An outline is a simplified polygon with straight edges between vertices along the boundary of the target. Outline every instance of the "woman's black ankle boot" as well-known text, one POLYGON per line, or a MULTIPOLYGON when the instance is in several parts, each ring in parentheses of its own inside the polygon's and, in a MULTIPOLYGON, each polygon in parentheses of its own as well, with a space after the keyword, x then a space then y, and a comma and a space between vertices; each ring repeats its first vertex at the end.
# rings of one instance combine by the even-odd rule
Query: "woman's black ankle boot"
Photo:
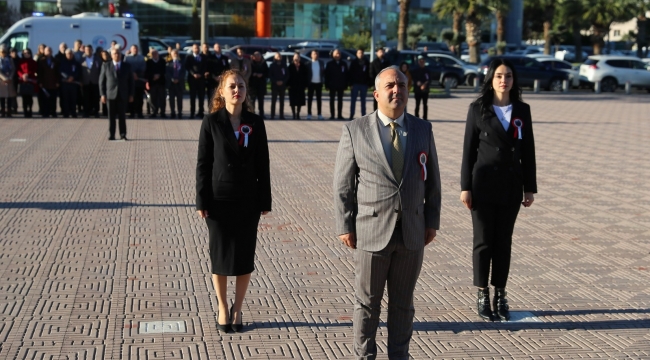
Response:
POLYGON ((487 287, 483 289, 478 289, 477 308, 477 312, 480 317, 485 320, 493 321, 493 317, 492 312, 490 305, 489 288, 487 287))

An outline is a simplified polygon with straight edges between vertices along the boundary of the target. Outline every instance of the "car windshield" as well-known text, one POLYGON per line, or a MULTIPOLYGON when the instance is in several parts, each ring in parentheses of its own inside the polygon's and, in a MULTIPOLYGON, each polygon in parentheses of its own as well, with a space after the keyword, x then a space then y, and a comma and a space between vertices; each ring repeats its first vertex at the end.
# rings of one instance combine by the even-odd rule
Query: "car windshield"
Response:
POLYGON ((583 63, 586 65, 593 65, 597 63, 599 61, 594 59, 589 58, 583 63))

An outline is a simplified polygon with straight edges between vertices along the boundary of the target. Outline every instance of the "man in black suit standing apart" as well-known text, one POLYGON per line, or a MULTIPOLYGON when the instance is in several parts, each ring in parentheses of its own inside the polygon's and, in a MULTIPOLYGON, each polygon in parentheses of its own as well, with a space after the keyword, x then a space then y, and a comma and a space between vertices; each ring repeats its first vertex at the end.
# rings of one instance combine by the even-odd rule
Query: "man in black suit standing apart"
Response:
POLYGON ((188 73, 188 80, 190 95, 190 119, 196 116, 201 119, 204 115, 205 80, 205 74, 208 68, 208 58, 202 55, 199 51, 199 45, 195 43, 192 47, 192 54, 188 55, 185 62, 185 67, 188 73), (196 99, 198 95, 198 114, 196 114, 196 99))
POLYGON ((116 47, 111 50, 111 60, 103 64, 100 75, 99 84, 101 99, 102 103, 108 103, 109 131, 109 140, 115 140, 115 125, 116 117, 119 118, 119 127, 121 140, 127 140, 126 135, 126 108, 129 102, 133 102, 134 88, 134 79, 130 64, 121 61, 121 53, 116 47))
POLYGON ((346 63, 341 60, 341 55, 339 49, 334 49, 332 53, 333 60, 327 63, 325 70, 325 87, 329 90, 330 96, 330 119, 335 119, 334 104, 334 97, 337 96, 337 108, 338 120, 343 120, 342 111, 342 107, 343 93, 349 83, 348 76, 348 68, 346 63))
POLYGON ((427 102, 429 97, 431 76, 425 64, 425 57, 422 55, 418 55, 418 67, 412 71, 412 75, 414 94, 416 103, 414 116, 419 117, 420 102, 422 105, 423 111, 422 118, 423 120, 427 120, 428 116, 428 109, 427 102))

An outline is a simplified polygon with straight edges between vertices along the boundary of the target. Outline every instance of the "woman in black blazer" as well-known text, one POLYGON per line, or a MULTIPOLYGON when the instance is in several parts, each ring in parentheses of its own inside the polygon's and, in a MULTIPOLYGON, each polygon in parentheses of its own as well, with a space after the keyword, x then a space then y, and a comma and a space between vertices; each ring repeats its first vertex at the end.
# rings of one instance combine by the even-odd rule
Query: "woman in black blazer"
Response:
POLYGON ((517 75, 511 63, 502 59, 491 61, 479 98, 470 105, 466 123, 461 173, 461 200, 471 212, 473 225, 473 282, 478 289, 477 311, 480 317, 487 320, 499 319, 507 321, 510 317, 505 288, 509 272, 513 229, 521 205, 528 207, 532 205, 537 188, 536 179, 535 148, 530 107, 521 101, 521 90, 517 83, 517 75), (494 315, 490 307, 488 280, 492 265, 491 283, 495 288, 493 303, 494 315))
POLYGON ((218 329, 227 332, 231 330, 238 332, 242 329, 241 309, 254 266, 254 261, 258 223, 261 215, 267 214, 271 209, 271 196, 268 143, 263 119, 252 112, 247 99, 247 85, 241 74, 235 70, 228 70, 222 74, 222 80, 215 92, 212 107, 214 112, 204 117, 200 130, 196 176, 196 204, 198 214, 205 219, 209 230, 209 243, 213 283, 215 287, 219 305, 218 329), (227 276, 236 276, 236 291, 234 305, 228 311, 227 298, 227 276))
POLYGON ((287 83, 289 90, 289 96, 290 104, 294 120, 300 120, 300 115, 301 107, 305 105, 305 90, 307 87, 309 79, 309 71, 306 65, 302 63, 299 54, 294 54, 292 61, 288 68, 289 74, 289 79, 287 83))

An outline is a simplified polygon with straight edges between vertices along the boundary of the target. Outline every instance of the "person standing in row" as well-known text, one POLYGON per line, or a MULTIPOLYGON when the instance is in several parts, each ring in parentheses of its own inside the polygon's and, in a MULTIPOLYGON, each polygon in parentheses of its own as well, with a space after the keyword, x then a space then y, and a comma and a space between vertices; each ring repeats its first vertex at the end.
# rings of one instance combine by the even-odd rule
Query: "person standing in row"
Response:
POLYGON ((134 88, 134 82, 133 73, 129 63, 122 62, 120 50, 114 47, 110 51, 111 60, 104 63, 101 70, 99 83, 101 99, 101 103, 107 103, 109 123, 109 140, 115 140, 116 118, 119 118, 119 128, 121 140, 127 141, 126 114, 126 109, 129 102, 133 102, 134 88))
POLYGON ((169 104, 172 118, 182 119, 183 98, 183 95, 185 87, 185 74, 186 70, 179 57, 178 50, 172 49, 170 53, 172 60, 166 64, 166 73, 165 78, 169 99, 169 104), (178 113, 176 113, 176 108, 178 109, 178 113))
POLYGON ((349 81, 348 68, 346 63, 341 60, 341 52, 337 49, 332 50, 332 60, 326 65, 325 72, 325 88, 329 90, 330 100, 330 120, 335 119, 335 106, 334 108, 335 96, 337 101, 338 120, 343 120, 342 112, 343 104, 343 91, 347 88, 349 81))
POLYGON ((427 104, 430 90, 430 81, 431 77, 429 71, 425 65, 425 59, 423 55, 418 55, 418 65, 413 71, 412 75, 414 86, 414 95, 416 104, 415 107, 415 116, 419 117, 420 102, 423 110, 422 119, 427 120, 428 114, 428 108, 427 104))
POLYGON ((146 64, 146 70, 145 75, 147 80, 147 84, 149 89, 152 107, 152 113, 151 118, 156 118, 159 114, 161 118, 166 118, 165 110, 166 108, 166 92, 165 88, 166 82, 165 83, 166 64, 160 57, 158 51, 154 49, 151 52, 151 59, 148 60, 146 64))
POLYGON ((208 105, 208 109, 210 108, 211 94, 213 91, 214 82, 213 84, 212 79, 211 73, 213 65, 213 55, 210 53, 208 44, 204 42, 201 46, 201 54, 203 59, 206 59, 206 66, 204 74, 203 73, 204 79, 205 95, 207 98, 208 105))
POLYGON ((12 113, 16 114, 18 111, 17 94, 18 96, 18 77, 17 70, 19 66, 20 58, 15 48, 10 48, 10 57, 13 62, 14 70, 15 68, 14 74, 12 80, 12 85, 14 89, 15 96, 8 99, 10 104, 12 113))
POLYGON ((190 97, 190 118, 194 118, 196 114, 198 118, 204 117, 205 80, 205 76, 208 66, 208 59, 203 57, 200 53, 198 44, 192 44, 192 54, 188 55, 185 61, 185 67, 187 71, 187 75, 190 97), (196 108, 197 96, 198 98, 198 115, 196 112, 196 108))
POLYGON ((59 81, 60 77, 59 68, 59 64, 52 55, 52 48, 48 46, 44 48, 44 55, 38 60, 38 72, 37 70, 38 85, 41 90, 39 93, 43 106, 41 115, 45 118, 52 117, 56 117, 56 103, 58 92, 60 85, 59 81))
POLYGON ((12 108, 10 99, 16 97, 16 92, 13 83, 13 79, 16 72, 13 61, 9 56, 8 50, 4 45, 0 45, 0 117, 11 117, 12 108))
POLYGON ((271 119, 275 118, 276 102, 279 96, 279 119, 284 121, 284 106, 285 94, 289 77, 289 72, 284 61, 283 61, 280 53, 275 53, 273 61, 269 69, 269 75, 270 79, 272 96, 271 109, 271 119))
POLYGON ((252 112, 247 100, 246 82, 238 71, 228 70, 224 74, 213 98, 212 113, 204 117, 200 128, 196 172, 196 209, 199 216, 206 221, 209 232, 209 244, 212 279, 217 297, 219 310, 216 328, 223 332, 239 332, 243 331, 242 307, 254 267, 258 223, 261 215, 265 215, 271 211, 272 201, 268 141, 263 119, 252 112), (236 276, 236 290, 233 306, 228 310, 228 276, 236 276))
POLYGON ((214 90, 218 87, 222 73, 230 68, 229 61, 228 57, 222 54, 222 50, 219 43, 215 43, 213 47, 214 51, 214 55, 211 55, 211 60, 209 66, 209 71, 210 75, 208 81, 208 108, 212 107, 211 106, 211 100, 214 95, 214 90))
POLYGON ((145 89, 147 80, 145 75, 146 69, 146 58, 141 54, 137 45, 132 45, 129 54, 124 57, 124 61, 130 65, 134 73, 133 75, 134 81, 134 101, 129 104, 129 111, 132 118, 144 119, 143 110, 145 89))
POLYGON ((306 90, 309 71, 306 65, 301 63, 300 55, 296 53, 293 56, 292 62, 289 67, 289 76, 287 84, 289 89, 289 99, 293 117, 294 120, 300 120, 300 115, 301 107, 305 105, 305 88, 306 90))
POLYGON ((91 117, 89 116, 99 117, 99 105, 100 101, 99 90, 99 79, 103 62, 93 54, 93 47, 90 45, 86 45, 85 48, 84 57, 82 58, 81 67, 82 89, 84 105, 84 117, 91 117))
POLYGON ((497 59, 490 62, 481 92, 477 100, 470 105, 466 123, 461 171, 461 201, 471 212, 473 227, 473 283, 477 288, 477 313, 482 319, 509 321, 510 315, 505 289, 508 278, 511 258, 512 236, 517 216, 521 206, 530 207, 534 201, 534 195, 537 191, 535 149, 530 106, 522 101, 515 69, 508 60, 497 59), (496 288, 491 310, 488 280, 496 288))
POLYGON ((60 78, 61 86, 61 106, 62 116, 65 118, 77 118, 77 98, 81 77, 81 70, 80 65, 74 60, 74 53, 72 49, 65 49, 65 59, 61 62, 59 67, 61 79, 60 78))
POLYGON ((354 119, 356 101, 358 96, 360 96, 361 110, 361 114, 362 116, 366 115, 366 98, 368 91, 368 87, 370 83, 369 68, 368 62, 365 57, 363 49, 358 49, 356 53, 356 58, 350 63, 350 80, 352 86, 351 93, 350 120, 354 119))
POLYGON ((239 71, 247 83, 249 82, 252 71, 251 67, 251 63, 250 59, 246 58, 244 52, 242 48, 237 48, 236 53, 237 57, 231 59, 230 68, 234 69, 239 71))
MULTIPOLYGON (((80 67, 84 54, 84 50, 83 43, 81 39, 76 39, 73 45, 73 54, 74 60, 80 67)), ((78 88, 78 92, 76 100, 77 113, 82 114, 85 112, 84 107, 83 94, 83 90, 80 82, 78 88)), ((81 70, 80 72, 80 80, 81 78, 81 70)))
POLYGON ((33 118, 33 96, 38 93, 37 79, 36 75, 37 69, 37 63, 32 57, 31 49, 27 48, 23 50, 23 55, 17 70, 21 87, 26 86, 28 90, 21 90, 20 94, 22 98, 24 116, 27 118, 33 118))
POLYGON ((250 97, 253 108, 255 107, 256 100, 258 104, 258 114, 264 119, 264 98, 266 94, 266 91, 268 75, 269 70, 265 60, 264 60, 259 52, 255 52, 253 55, 253 61, 251 61, 251 76, 249 82, 249 87, 251 91, 250 97))
POLYGON ((388 331, 387 351, 389 359, 409 359, 409 344, 412 336, 414 315, 413 296, 422 265, 425 246, 433 241, 440 223, 441 197, 441 186, 437 154, 431 124, 404 112, 408 91, 405 77, 395 65, 380 72, 376 78, 374 95, 379 105, 378 111, 347 123, 343 127, 336 158, 333 187, 336 230, 341 241, 354 251, 355 283, 353 326, 355 359, 375 359, 377 354, 376 337, 384 288, 388 290, 388 310, 386 320, 388 331))
MULTIPOLYGON (((372 62, 370 66, 370 78, 375 79, 378 73, 387 67, 390 66, 389 62, 385 58, 384 49, 380 47, 376 51, 375 55, 376 55, 375 59, 372 62)), ((373 108, 375 112, 377 109, 377 101, 373 97, 373 108)))
POLYGON ((308 67, 309 73, 308 94, 308 104, 307 109, 308 111, 307 120, 311 120, 312 116, 312 103, 314 95, 316 95, 317 115, 319 120, 323 120, 322 111, 322 90, 324 79, 325 68, 323 62, 319 58, 318 50, 311 50, 311 61, 308 67))

